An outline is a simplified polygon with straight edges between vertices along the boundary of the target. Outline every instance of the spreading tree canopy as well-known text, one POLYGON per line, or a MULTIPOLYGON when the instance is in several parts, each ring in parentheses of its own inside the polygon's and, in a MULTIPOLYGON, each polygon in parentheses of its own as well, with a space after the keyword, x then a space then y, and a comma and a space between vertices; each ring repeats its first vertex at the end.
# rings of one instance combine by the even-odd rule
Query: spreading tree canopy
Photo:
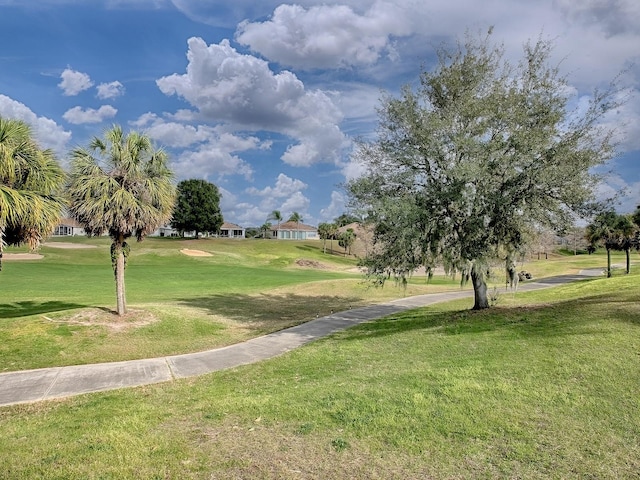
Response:
POLYGON ((64 203, 60 191, 65 179, 63 171, 57 162, 51 150, 41 150, 33 139, 29 126, 23 121, 0 118, 0 269, 4 245, 16 245, 25 242, 29 243, 31 249, 35 249, 43 238, 52 233, 59 220, 64 203))
POLYGON ((172 181, 173 175, 168 166, 165 152, 155 149, 147 136, 134 132, 125 135, 121 127, 116 125, 105 132, 104 139, 96 137, 91 141, 88 148, 77 148, 72 151, 70 179, 67 191, 70 199, 69 211, 84 227, 89 236, 97 236, 107 231, 112 239, 111 257, 116 283, 117 311, 120 316, 126 313, 126 303, 124 277, 125 264, 130 248, 125 240, 134 235, 139 241, 170 219, 175 199, 175 188, 172 181))
POLYGON ((506 61, 502 47, 490 43, 490 34, 483 38, 470 35, 453 49, 440 48, 438 64, 433 71, 422 71, 417 88, 405 86, 398 99, 389 95, 380 102, 377 138, 370 142, 360 142, 354 156, 364 166, 365 174, 346 185, 353 207, 358 208, 374 226, 374 247, 364 262, 370 275, 381 282, 390 276, 404 279, 419 266, 426 266, 428 271, 437 264, 443 264, 448 271, 458 271, 473 282, 476 309, 488 308, 486 279, 489 262, 500 257, 507 262, 526 242, 536 228, 546 227, 561 228, 571 223, 573 213, 581 210, 591 199, 596 178, 591 169, 612 157, 611 133, 598 126, 602 116, 615 106, 613 91, 595 92, 589 104, 573 111, 569 108, 572 90, 557 68, 549 65, 552 45, 545 39, 525 45, 523 58, 516 65, 506 61))
POLYGON ((221 196, 216 185, 201 179, 191 179, 182 181, 177 185, 177 199, 171 223, 172 227, 182 232, 187 231, 195 231, 196 239, 199 233, 217 233, 220 229, 223 223, 223 217, 219 205, 221 196))

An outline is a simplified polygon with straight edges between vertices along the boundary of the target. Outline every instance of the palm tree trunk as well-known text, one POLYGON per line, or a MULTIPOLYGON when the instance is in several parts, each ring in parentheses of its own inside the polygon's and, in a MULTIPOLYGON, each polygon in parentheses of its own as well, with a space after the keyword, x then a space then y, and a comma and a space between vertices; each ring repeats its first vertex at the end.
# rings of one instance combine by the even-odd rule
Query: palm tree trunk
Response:
POLYGON ((625 249, 626 257, 626 274, 629 274, 630 272, 630 249, 628 248, 625 249))
POLYGON ((125 264, 125 258, 123 249, 124 239, 121 235, 118 240, 114 242, 116 259, 115 264, 115 272, 117 307, 117 313, 121 316, 126 313, 125 278, 124 280, 125 264))
POLYGON ((612 276, 611 271, 611 265, 610 248, 606 248, 607 254, 607 278, 609 278, 612 276))
POLYGON ((0 272, 2 269, 2 264, 4 249, 4 227, 1 227, 0 230, 0 272))
POLYGON ((483 273, 477 271, 474 265, 471 270, 471 277, 474 290, 474 303, 473 310, 479 310, 489 308, 489 305, 487 293, 487 287, 485 279, 483 273))

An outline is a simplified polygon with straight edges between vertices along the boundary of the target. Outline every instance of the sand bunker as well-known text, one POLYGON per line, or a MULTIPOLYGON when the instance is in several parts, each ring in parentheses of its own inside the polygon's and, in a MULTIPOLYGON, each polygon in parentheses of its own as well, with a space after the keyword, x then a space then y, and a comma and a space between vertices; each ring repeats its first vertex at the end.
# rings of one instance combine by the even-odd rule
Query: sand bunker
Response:
POLYGON ((96 245, 79 244, 66 242, 53 242, 51 243, 47 243, 43 244, 43 246, 55 248, 68 249, 77 249, 96 248, 96 245))
POLYGON ((199 250, 185 249, 180 250, 180 252, 184 254, 189 256, 204 257, 209 257, 213 255, 211 253, 199 250))
POLYGON ((44 256, 40 254, 30 253, 4 253, 2 259, 4 261, 27 260, 38 260, 44 258, 44 256))

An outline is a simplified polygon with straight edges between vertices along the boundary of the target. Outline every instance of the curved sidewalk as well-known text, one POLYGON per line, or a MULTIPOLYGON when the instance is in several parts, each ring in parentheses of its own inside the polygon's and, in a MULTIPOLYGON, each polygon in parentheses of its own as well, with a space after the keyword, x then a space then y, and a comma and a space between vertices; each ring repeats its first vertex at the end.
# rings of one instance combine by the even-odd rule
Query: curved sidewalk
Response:
MULTIPOLYGON (((145 385, 194 376, 256 362, 274 357, 330 334, 364 322, 375 320, 401 311, 455 299, 473 296, 473 290, 465 290, 415 296, 396 300, 383 304, 358 308, 325 316, 293 327, 256 338, 242 343, 207 351, 148 359, 85 365, 57 367, 4 373, 0 375, 0 406, 40 401, 94 392, 145 385)), ((601 275, 599 271, 584 271, 579 274, 554 277, 520 285, 519 291, 531 291, 601 275)))

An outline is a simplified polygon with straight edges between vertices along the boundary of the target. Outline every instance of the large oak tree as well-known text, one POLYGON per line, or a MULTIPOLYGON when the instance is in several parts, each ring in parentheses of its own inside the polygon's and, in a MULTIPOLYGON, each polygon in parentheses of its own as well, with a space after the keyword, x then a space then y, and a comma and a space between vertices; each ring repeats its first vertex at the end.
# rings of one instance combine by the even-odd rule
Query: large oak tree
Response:
POLYGON ((390 276, 405 280, 417 267, 424 266, 429 270, 440 263, 450 272, 462 272, 463 278, 471 278, 475 292, 474 309, 489 308, 486 279, 490 262, 499 257, 508 262, 538 228, 563 228, 571 223, 573 213, 581 210, 591 199, 596 178, 591 169, 612 157, 611 133, 598 125, 603 115, 615 106, 613 89, 594 93, 588 105, 571 111, 572 90, 558 68, 550 65, 551 43, 542 40, 525 45, 523 58, 515 65, 506 60, 503 47, 492 44, 490 31, 486 38, 469 35, 453 49, 439 49, 437 66, 431 71, 422 71, 417 88, 405 86, 398 98, 388 96, 380 103, 377 139, 358 144, 354 158, 364 166, 365 174, 346 185, 352 205, 360 210, 374 226, 374 247, 364 262, 371 277, 381 282, 390 276))
POLYGON ((177 188, 177 198, 171 225, 181 232, 194 231, 197 239, 200 233, 218 233, 223 223, 223 216, 220 209, 220 200, 221 196, 218 187, 214 184, 202 179, 190 179, 179 182, 177 188))

